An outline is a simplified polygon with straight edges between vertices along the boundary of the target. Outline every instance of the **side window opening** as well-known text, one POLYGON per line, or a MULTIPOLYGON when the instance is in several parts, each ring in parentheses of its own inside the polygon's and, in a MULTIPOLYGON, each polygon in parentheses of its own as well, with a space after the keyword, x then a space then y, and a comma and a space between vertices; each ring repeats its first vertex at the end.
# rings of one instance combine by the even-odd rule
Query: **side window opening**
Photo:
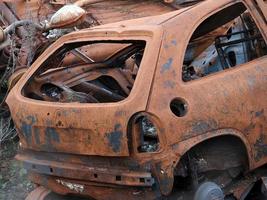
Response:
POLYGON ((201 78, 210 74, 217 72, 243 64, 266 55, 267 53, 267 46, 257 26, 249 12, 247 11, 245 6, 241 3, 237 3, 213 15, 200 24, 193 34, 187 47, 183 64, 182 78, 185 82, 201 78))
POLYGON ((51 55, 41 65, 22 90, 22 95, 37 100, 53 102, 70 103, 74 102, 85 103, 95 103, 118 102, 128 97, 132 89, 141 64, 146 43, 145 41, 132 40, 128 41, 100 41, 78 42, 67 44, 58 49, 51 55))

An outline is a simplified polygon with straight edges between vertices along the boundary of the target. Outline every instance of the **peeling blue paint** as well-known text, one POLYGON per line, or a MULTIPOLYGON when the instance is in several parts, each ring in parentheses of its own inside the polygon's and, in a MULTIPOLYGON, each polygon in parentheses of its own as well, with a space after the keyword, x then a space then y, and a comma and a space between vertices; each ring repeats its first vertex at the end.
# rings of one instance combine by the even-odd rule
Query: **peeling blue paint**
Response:
POLYGON ((168 80, 164 82, 164 88, 167 88, 165 89, 169 88, 173 89, 175 86, 175 82, 168 80))
POLYGON ((53 142, 55 142, 59 143, 60 141, 59 135, 56 131, 55 128, 48 127, 47 129, 46 127, 45 134, 45 138, 46 144, 51 145, 52 145, 53 142))
POLYGON ((255 112, 255 116, 258 117, 260 117, 264 115, 264 109, 263 109, 260 111, 255 112))
POLYGON ((30 115, 25 118, 30 122, 30 124, 36 123, 36 118, 33 116, 30 115))
POLYGON ((121 142, 122 136, 123 134, 121 130, 121 126, 120 124, 116 124, 113 132, 109 133, 107 133, 107 137, 109 142, 109 144, 114 152, 119 152, 121 148, 121 142))
POLYGON ((34 127, 34 131, 32 132, 34 132, 34 136, 36 144, 40 145, 40 129, 36 127, 34 127))
POLYGON ((169 58, 167 62, 162 66, 160 73, 162 74, 167 71, 171 69, 171 66, 173 62, 173 59, 171 58, 169 58))
POLYGON ((177 42, 174 38, 171 42, 172 45, 176 46, 177 44, 177 42))
POLYGON ((22 133, 24 136, 28 144, 32 144, 32 125, 30 124, 28 124, 24 122, 22 122, 22 126, 21 127, 22 133))
POLYGON ((21 127, 22 134, 24 135, 25 139, 26 140, 28 144, 32 144, 32 127, 35 122, 36 124, 36 118, 33 116, 30 115, 26 117, 25 118, 27 122, 23 121, 21 127))

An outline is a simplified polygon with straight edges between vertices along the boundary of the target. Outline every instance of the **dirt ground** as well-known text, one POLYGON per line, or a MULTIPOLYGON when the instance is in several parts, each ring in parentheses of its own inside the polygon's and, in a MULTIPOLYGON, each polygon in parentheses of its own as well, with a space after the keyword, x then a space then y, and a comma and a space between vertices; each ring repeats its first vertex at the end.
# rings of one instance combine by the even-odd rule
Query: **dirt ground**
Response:
POLYGON ((28 193, 33 190, 34 186, 33 185, 27 178, 27 173, 25 169, 23 169, 21 163, 14 159, 14 157, 16 154, 18 147, 18 142, 16 141, 12 141, 14 142, 9 142, 0 146, 0 200, 24 200, 28 193))

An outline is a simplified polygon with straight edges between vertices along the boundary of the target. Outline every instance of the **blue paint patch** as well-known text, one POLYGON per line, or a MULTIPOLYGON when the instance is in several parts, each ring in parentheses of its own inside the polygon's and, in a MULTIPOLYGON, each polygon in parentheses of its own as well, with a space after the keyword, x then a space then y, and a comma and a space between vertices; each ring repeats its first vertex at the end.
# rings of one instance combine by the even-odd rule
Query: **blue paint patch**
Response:
POLYGON ((164 81, 164 88, 167 88, 165 89, 169 88, 173 89, 175 86, 175 82, 168 80, 166 81, 164 81))
POLYGON ((114 152, 119 152, 121 148, 121 142, 122 136, 123 134, 121 130, 121 126, 120 124, 116 124, 113 132, 109 133, 107 133, 107 137, 109 142, 109 144, 114 152))
POLYGON ((31 116, 27 116, 26 118, 29 122, 31 124, 36 123, 36 118, 35 117, 30 115, 31 116))
POLYGON ((260 117, 264 115, 264 109, 263 109, 260 111, 255 112, 255 116, 258 117, 260 117))
POLYGON ((33 116, 30 115, 24 118, 29 122, 27 122, 23 121, 21 127, 22 134, 24 135, 25 139, 26 140, 28 144, 32 144, 32 127, 35 122, 36 124, 36 118, 33 116))
POLYGON ((51 145, 52 145, 53 142, 55 142, 59 143, 60 141, 59 135, 56 131, 55 128, 48 127, 47 129, 46 127, 45 134, 45 138, 46 144, 51 145))
POLYGON ((34 136, 36 144, 40 145, 40 132, 39 128, 35 127, 34 126, 34 130, 33 133, 34 131, 34 136))
POLYGON ((177 45, 177 41, 175 39, 171 41, 171 44, 175 46, 177 45))
POLYGON ((167 71, 171 69, 171 66, 173 62, 173 59, 171 58, 169 58, 167 62, 162 66, 160 73, 162 74, 167 71))
POLYGON ((30 124, 28 124, 24 122, 22 122, 22 126, 21 127, 22 133, 24 136, 28 144, 32 144, 32 125, 30 124))

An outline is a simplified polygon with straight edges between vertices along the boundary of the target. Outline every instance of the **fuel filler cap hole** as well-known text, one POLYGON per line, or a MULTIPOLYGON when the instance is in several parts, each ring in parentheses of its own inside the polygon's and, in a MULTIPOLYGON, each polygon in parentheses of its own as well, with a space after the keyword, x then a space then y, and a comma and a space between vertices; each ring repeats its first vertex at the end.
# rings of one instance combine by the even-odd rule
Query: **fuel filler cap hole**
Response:
POLYGON ((176 98, 172 100, 170 104, 170 108, 173 114, 177 116, 178 117, 183 117, 187 114, 188 110, 188 106, 185 100, 181 98, 176 98))

